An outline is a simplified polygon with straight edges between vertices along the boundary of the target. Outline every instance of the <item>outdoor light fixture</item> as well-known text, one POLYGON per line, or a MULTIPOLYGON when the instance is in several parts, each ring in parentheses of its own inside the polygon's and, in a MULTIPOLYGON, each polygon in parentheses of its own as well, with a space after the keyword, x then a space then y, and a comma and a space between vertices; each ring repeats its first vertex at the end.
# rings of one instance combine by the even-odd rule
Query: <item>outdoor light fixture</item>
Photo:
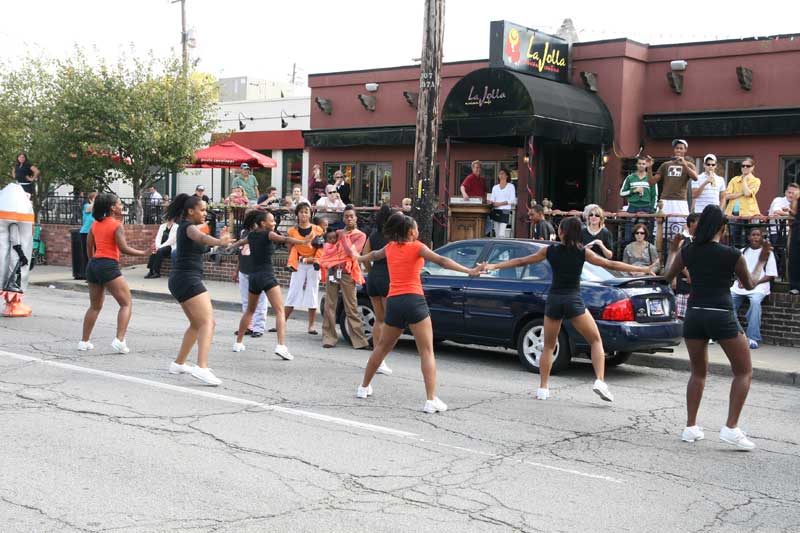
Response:
POLYGON ((245 116, 242 112, 239 112, 238 119, 239 125, 239 129, 240 131, 245 129, 246 127, 244 120, 248 120, 253 121, 254 119, 253 117, 249 117, 245 116))
POLYGON ((670 67, 672 71, 685 71, 688 65, 688 62, 684 60, 675 60, 670 62, 670 67))
POLYGON ((753 76, 753 72, 751 69, 741 66, 737 66, 736 71, 739 84, 741 88, 747 91, 750 91, 752 87, 753 76))
POLYGON ((667 80, 670 87, 676 94, 682 94, 683 88, 683 82, 684 78, 682 73, 671 71, 667 73, 667 80))
POLYGON ((377 91, 379 87, 379 83, 366 83, 365 85, 365 89, 369 92, 375 92, 377 91))
POLYGON ((288 122, 284 119, 287 118, 297 118, 296 114, 288 114, 285 110, 281 110, 281 128, 284 129, 288 126, 288 122))
POLYGON ((416 109, 418 106, 418 101, 419 93, 407 91, 403 91, 403 95, 408 104, 412 107, 416 109))
POLYGON ((315 101, 320 110, 324 113, 331 115, 332 113, 332 100, 319 97, 315 97, 315 101))
POLYGON ((375 110, 376 100, 375 96, 363 94, 358 94, 358 99, 366 110, 374 112, 375 110))
POLYGON ((580 76, 586 89, 592 92, 597 92, 597 74, 592 72, 581 71, 580 76))

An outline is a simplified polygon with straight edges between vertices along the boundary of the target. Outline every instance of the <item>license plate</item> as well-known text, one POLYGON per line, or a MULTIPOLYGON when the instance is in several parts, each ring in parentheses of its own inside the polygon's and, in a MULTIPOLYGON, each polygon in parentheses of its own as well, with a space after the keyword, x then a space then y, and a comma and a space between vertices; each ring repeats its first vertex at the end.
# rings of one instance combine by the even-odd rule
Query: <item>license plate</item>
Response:
POLYGON ((656 300, 650 299, 652 300, 648 300, 648 310, 650 316, 664 316, 665 314, 664 305, 663 300, 656 300))

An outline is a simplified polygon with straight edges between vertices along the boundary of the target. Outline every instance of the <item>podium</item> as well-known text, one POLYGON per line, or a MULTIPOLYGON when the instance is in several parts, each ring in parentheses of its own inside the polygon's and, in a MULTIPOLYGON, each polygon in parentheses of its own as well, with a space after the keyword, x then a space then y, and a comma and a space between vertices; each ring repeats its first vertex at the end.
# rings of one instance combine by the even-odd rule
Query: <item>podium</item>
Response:
POLYGON ((485 203, 479 198, 470 198, 468 201, 461 198, 451 198, 449 209, 448 242, 485 237, 486 231, 485 223, 488 215, 491 210, 491 206, 485 203))

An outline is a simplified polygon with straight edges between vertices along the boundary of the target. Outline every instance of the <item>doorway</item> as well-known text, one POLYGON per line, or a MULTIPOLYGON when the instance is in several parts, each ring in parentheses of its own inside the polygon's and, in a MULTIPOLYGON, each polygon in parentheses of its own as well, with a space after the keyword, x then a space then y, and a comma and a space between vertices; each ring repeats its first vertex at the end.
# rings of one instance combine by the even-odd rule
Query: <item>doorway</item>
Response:
POLYGON ((553 208, 565 211, 572 210, 581 210, 593 200, 593 191, 592 151, 590 147, 583 145, 546 144, 542 149, 542 155, 541 192, 539 202, 546 198, 550 199, 553 204, 553 208))

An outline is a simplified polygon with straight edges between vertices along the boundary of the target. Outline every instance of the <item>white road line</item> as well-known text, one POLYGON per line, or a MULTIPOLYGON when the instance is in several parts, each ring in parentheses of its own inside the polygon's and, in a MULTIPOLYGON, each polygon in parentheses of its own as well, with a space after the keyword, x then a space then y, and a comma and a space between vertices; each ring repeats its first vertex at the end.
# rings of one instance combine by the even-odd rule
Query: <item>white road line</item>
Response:
POLYGON ((321 421, 409 439, 422 443, 492 458, 508 460, 535 467, 583 477, 616 483, 623 483, 623 481, 612 477, 525 460, 507 458, 503 456, 469 448, 443 443, 422 438, 417 434, 396 429, 318 413, 299 409, 289 408, 212 392, 174 385, 166 383, 55 361, 0 350, 0 354, 15 359, 108 378, 121 381, 154 387, 165 390, 218 400, 230 403, 252 407, 321 421))

